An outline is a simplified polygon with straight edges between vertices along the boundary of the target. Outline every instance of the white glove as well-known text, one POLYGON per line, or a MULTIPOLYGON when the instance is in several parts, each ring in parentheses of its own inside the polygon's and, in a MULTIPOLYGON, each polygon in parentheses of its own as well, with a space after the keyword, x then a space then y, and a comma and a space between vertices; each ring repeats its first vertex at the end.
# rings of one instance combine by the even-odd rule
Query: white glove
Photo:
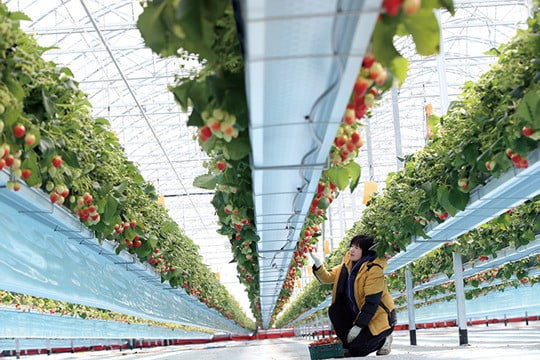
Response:
POLYGON ((347 343, 349 344, 351 343, 358 337, 362 330, 363 329, 355 325, 350 330, 347 336, 347 343))
POLYGON ((320 258, 314 253, 313 252, 309 252, 310 255, 312 259, 315 266, 315 268, 319 268, 322 264, 322 262, 320 258))

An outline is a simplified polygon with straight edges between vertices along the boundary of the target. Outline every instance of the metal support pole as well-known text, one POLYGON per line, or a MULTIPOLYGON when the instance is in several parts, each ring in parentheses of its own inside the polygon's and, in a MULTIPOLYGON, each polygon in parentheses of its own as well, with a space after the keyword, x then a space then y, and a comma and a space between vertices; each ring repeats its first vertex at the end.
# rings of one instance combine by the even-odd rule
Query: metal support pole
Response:
MULTIPOLYGON (((439 50, 439 54, 437 57, 437 65, 439 81, 440 98, 441 112, 441 116, 447 113, 449 103, 448 96, 447 86, 446 69, 445 60, 444 43, 443 32, 441 31, 440 35, 439 50)), ((439 26, 442 30, 442 25, 440 17, 440 10, 436 10, 435 12, 439 26)))
POLYGON ((415 318, 414 309, 414 296, 412 278, 412 274, 409 266, 405 271, 405 276, 408 310, 409 329, 410 337, 410 345, 417 345, 416 332, 415 318))
POLYGON ((72 339, 70 339, 70 343, 71 353, 74 353, 74 340, 72 339))
POLYGON ((20 357, 20 342, 18 338, 16 339, 15 340, 15 351, 16 359, 19 359, 20 357))
POLYGON ((457 320, 459 331, 459 345, 467 345, 468 343, 467 325, 465 303, 464 288, 462 264, 462 255, 454 252, 453 254, 452 252, 453 260, 455 283, 456 294, 457 312, 457 320))
POLYGON ((373 157, 373 152, 371 136, 371 128, 370 124, 371 120, 370 118, 367 123, 366 130, 367 155, 368 160, 369 180, 373 181, 374 176, 373 157))
POLYGON ((346 230, 345 216, 344 201, 344 196, 340 196, 337 200, 339 204, 340 208, 339 216, 340 218, 340 225, 341 229, 340 234, 340 238, 342 238, 345 236, 346 230))
POLYGON ((525 312, 525 319, 526 325, 529 325, 528 314, 529 313, 525 312))
MULTIPOLYGON (((332 217, 332 213, 330 208, 329 211, 327 213, 328 217, 328 221, 325 223, 328 223, 330 238, 330 248, 332 252, 334 249, 334 231, 332 217)), ((324 254, 324 251, 323 252, 324 254)))
POLYGON ((403 162, 399 159, 403 157, 401 138, 400 123, 399 113, 398 92, 397 86, 392 86, 392 105, 393 115, 394 135, 396 152, 397 170, 401 170, 403 167, 403 162))

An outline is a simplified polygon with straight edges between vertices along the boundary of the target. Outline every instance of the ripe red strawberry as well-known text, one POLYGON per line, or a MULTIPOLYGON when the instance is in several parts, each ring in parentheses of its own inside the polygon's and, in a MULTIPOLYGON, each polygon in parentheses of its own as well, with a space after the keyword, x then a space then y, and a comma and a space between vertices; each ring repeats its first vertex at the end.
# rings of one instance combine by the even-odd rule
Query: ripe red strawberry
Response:
POLYGON ((135 221, 131 221, 130 223, 130 227, 132 227, 132 228, 137 226, 137 222, 135 221))
POLYGON ((142 244, 141 240, 138 239, 133 241, 133 246, 138 247, 140 247, 142 244))
POLYGON ((52 163, 55 168, 60 168, 62 165, 62 158, 59 156, 57 156, 52 159, 52 163))
POLYGON ((523 127, 522 130, 523 135, 527 137, 530 137, 534 132, 534 130, 532 128, 528 127, 523 127))
POLYGON ((212 132, 210 128, 211 127, 205 126, 199 130, 199 139, 203 142, 207 141, 212 135, 212 132))
POLYGON ((50 194, 50 199, 52 203, 56 203, 60 197, 60 195, 55 192, 54 192, 50 194))
POLYGON ((341 147, 347 142, 347 137, 343 135, 335 138, 334 143, 336 146, 340 148, 341 147))
POLYGON ((372 66, 375 61, 375 58, 371 55, 366 55, 363 60, 362 65, 362 67, 369 68, 372 66))
POLYGON ((516 164, 520 162, 522 158, 521 157, 519 154, 512 154, 510 158, 513 163, 514 161, 514 164, 516 164))
POLYGON ((361 138, 360 134, 358 132, 354 132, 351 136, 351 141, 355 144, 359 142, 361 138))
POLYGON ((91 196, 89 193, 84 193, 83 196, 84 202, 88 205, 92 204, 93 200, 92 194, 91 196))
POLYGON ((384 0, 382 6, 386 11, 386 13, 390 16, 394 16, 398 14, 403 0, 384 0))
POLYGON ((94 214, 96 215, 91 215, 91 219, 95 221, 99 219, 100 217, 100 215, 98 214, 94 214))
POLYGON ((88 211, 91 213, 95 213, 97 209, 96 206, 92 205, 93 206, 88 207, 88 211))
POLYGON ((223 171, 227 168, 227 163, 219 161, 216 164, 216 168, 217 166, 218 170, 223 171))
POLYGON ((6 163, 4 159, 0 159, 0 170, 2 170, 6 165, 6 163))
POLYGON ((317 193, 321 194, 322 193, 324 192, 325 186, 323 183, 319 182, 318 185, 317 189, 317 193))
POLYGON ((355 89, 354 87, 355 96, 360 97, 362 97, 366 92, 369 86, 371 85, 372 81, 368 79, 358 76, 358 77, 355 83, 355 89))
POLYGON ((30 134, 26 134, 25 139, 25 144, 29 146, 33 145, 34 144, 36 139, 35 136, 35 135, 28 133, 30 134))
POLYGON ((13 165, 15 158, 14 159, 13 155, 7 155, 5 158, 5 164, 9 167, 11 167, 13 165))
POLYGON ((359 101, 355 102, 355 116, 358 120, 359 119, 363 118, 367 111, 367 107, 364 102, 362 97, 361 101, 359 101))
POLYGON ((159 253, 159 249, 154 249, 154 253, 157 254, 159 253))
POLYGON ((62 197, 67 198, 69 195, 69 191, 67 188, 61 193, 62 197))
POLYGON ((27 179, 32 175, 32 174, 31 170, 27 169, 23 169, 22 172, 22 178, 26 180, 27 179))
POLYGON ((13 132, 16 138, 21 138, 25 135, 26 131, 24 125, 20 124, 16 124, 13 129, 13 132))

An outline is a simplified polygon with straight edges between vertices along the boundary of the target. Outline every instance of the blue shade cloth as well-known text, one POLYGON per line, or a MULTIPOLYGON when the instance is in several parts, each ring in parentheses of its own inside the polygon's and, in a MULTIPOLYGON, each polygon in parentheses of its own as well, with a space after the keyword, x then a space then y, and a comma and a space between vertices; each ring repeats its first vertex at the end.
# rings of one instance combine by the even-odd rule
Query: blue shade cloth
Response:
POLYGON ((49 338, 110 339, 137 338, 154 339, 210 339, 212 334, 202 332, 177 329, 169 329, 141 324, 130 324, 122 322, 75 318, 76 317, 9 310, 0 310, 0 338, 49 338))
MULTIPOLYGON (((465 301, 465 305, 467 320, 472 319, 497 318, 503 318, 505 314, 507 318, 525 316, 526 311, 529 316, 540 315, 540 284, 532 286, 521 286, 517 288, 507 288, 502 292, 495 292, 465 301)), ((438 302, 431 305, 415 309, 415 319, 417 323, 433 321, 454 320, 457 318, 457 305, 455 299, 454 300, 438 302)), ((399 324, 408 324, 408 314, 406 309, 397 314, 399 324)))
MULTIPOLYGON (((115 255, 113 245, 106 243, 100 245, 90 231, 64 209, 53 205, 43 192, 24 187, 18 193, 0 188, 0 274, 0 289, 67 302, 101 308, 157 321, 164 321, 243 334, 251 332, 239 326, 185 293, 182 289, 171 289, 167 283, 161 284, 157 275, 127 254, 115 255)), ((0 186, 10 178, 4 171, 0 171, 0 186)))

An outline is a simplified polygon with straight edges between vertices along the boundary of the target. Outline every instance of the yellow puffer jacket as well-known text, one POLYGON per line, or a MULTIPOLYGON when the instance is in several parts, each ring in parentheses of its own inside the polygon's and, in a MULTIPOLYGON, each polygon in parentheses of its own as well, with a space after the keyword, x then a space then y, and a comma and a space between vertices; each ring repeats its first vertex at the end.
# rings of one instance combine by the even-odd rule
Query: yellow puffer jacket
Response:
MULTIPOLYGON (((389 311, 393 310, 395 305, 384 280, 384 271, 387 266, 387 261, 383 258, 377 258, 372 261, 365 262, 361 266, 356 277, 354 285, 355 299, 359 310, 363 308, 366 296, 382 292, 381 302, 386 306, 389 311)), ((315 276, 319 279, 320 282, 328 284, 333 283, 333 292, 332 303, 336 302, 336 293, 338 282, 342 267, 345 266, 350 274, 352 267, 352 263, 349 258, 348 252, 344 257, 343 262, 329 271, 327 271, 323 265, 318 269, 314 271, 315 276)), ((370 331, 374 336, 390 328, 387 312, 379 305, 368 325, 370 331)), ((355 319, 351 319, 351 327, 353 326, 355 319)))

